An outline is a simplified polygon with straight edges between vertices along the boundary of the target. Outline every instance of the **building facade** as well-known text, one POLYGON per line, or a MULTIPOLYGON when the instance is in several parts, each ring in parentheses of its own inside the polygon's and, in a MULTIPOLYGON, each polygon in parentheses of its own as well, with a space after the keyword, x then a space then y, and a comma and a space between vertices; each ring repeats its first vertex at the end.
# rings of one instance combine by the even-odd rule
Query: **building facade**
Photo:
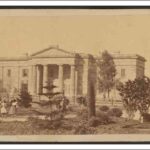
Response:
MULTIPOLYGON (((74 104, 76 96, 81 95, 87 95, 88 89, 91 82, 95 87, 96 93, 98 97, 99 93, 97 86, 97 69, 96 62, 98 58, 94 56, 89 54, 73 53, 63 50, 56 46, 57 47, 53 46, 46 49, 40 51, 31 55, 17 58, 0 58, 0 92, 6 92, 10 93, 12 89, 22 90, 26 90, 32 95, 34 100, 38 100, 41 99, 40 94, 48 92, 43 87, 50 83, 58 87, 53 90, 56 92, 62 92, 71 100, 74 104)), ((116 66, 117 72, 116 78, 124 82, 129 79, 134 79, 134 78, 143 76, 144 74, 145 59, 138 55, 130 55, 112 54, 116 66)))

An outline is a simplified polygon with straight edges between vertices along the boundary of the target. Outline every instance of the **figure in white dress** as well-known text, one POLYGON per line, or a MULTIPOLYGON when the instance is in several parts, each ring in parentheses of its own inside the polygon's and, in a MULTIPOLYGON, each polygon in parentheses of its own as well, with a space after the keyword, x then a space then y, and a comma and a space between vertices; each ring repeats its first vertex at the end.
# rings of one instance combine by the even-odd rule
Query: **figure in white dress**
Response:
POLYGON ((15 100, 13 100, 11 104, 11 106, 9 112, 10 115, 16 114, 17 110, 17 101, 15 100))
POLYGON ((2 101, 1 106, 1 113, 3 117, 6 113, 7 115, 6 102, 4 101, 2 101))

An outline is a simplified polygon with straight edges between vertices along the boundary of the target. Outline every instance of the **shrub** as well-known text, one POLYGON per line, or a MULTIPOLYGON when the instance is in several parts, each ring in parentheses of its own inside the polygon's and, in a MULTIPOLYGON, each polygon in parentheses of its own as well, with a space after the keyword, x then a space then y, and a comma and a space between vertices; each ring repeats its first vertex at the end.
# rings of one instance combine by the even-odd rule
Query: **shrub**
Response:
POLYGON ((32 105, 30 103, 32 102, 32 98, 30 94, 26 91, 24 91, 22 90, 19 96, 20 96, 19 101, 18 99, 19 105, 20 105, 24 107, 29 107, 32 105))
POLYGON ((143 121, 146 122, 150 122, 150 114, 146 113, 145 113, 141 116, 143 116, 143 121))
POLYGON ((121 117, 123 113, 121 109, 119 108, 113 108, 108 111, 108 115, 117 117, 121 117))
POLYGON ((89 121, 88 120, 88 125, 91 127, 95 127, 99 125, 99 118, 97 117, 91 117, 89 121))
POLYGON ((101 112, 102 111, 107 112, 109 109, 109 107, 105 105, 103 106, 102 106, 99 108, 101 112))
POLYGON ((123 105, 128 115, 128 119, 133 119, 134 116, 136 111, 138 110, 142 116, 143 113, 147 113, 148 109, 149 111, 150 103, 150 78, 144 76, 141 78, 137 78, 134 80, 129 80, 126 82, 121 84, 117 87, 117 91, 118 90, 123 102, 123 105))
POLYGON ((87 106, 87 100, 85 96, 78 96, 76 99, 77 103, 81 106, 84 105, 82 106, 87 106))
POLYGON ((112 121, 108 114, 104 112, 97 112, 97 116, 99 119, 99 124, 101 124, 102 125, 111 123, 112 121))

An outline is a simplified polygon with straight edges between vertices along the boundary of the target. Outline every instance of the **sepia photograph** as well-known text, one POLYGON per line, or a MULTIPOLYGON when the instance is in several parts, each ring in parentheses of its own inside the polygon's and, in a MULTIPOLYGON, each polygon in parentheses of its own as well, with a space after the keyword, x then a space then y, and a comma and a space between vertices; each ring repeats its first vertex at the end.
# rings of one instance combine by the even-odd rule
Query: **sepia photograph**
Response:
POLYGON ((0 142, 39 142, 58 143, 65 142, 76 143, 83 142, 87 143, 106 142, 150 142, 150 8, 135 9, 104 8, 94 9, 94 7, 76 8, 44 8, 36 9, 31 8, 25 9, 21 8, 13 9, 0 9, 0 142))

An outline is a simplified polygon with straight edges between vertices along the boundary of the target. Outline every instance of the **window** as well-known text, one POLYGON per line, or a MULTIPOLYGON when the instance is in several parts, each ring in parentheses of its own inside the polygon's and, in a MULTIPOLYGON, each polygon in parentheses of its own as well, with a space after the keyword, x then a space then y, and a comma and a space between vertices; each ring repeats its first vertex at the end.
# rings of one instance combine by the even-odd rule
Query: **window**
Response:
POLYGON ((27 77, 28 75, 28 70, 27 69, 23 69, 23 73, 22 71, 23 75, 23 77, 27 77))
POLYGON ((11 75, 11 70, 9 68, 7 71, 7 76, 10 77, 11 75))
POLYGON ((125 77, 125 69, 121 69, 121 77, 125 77))

